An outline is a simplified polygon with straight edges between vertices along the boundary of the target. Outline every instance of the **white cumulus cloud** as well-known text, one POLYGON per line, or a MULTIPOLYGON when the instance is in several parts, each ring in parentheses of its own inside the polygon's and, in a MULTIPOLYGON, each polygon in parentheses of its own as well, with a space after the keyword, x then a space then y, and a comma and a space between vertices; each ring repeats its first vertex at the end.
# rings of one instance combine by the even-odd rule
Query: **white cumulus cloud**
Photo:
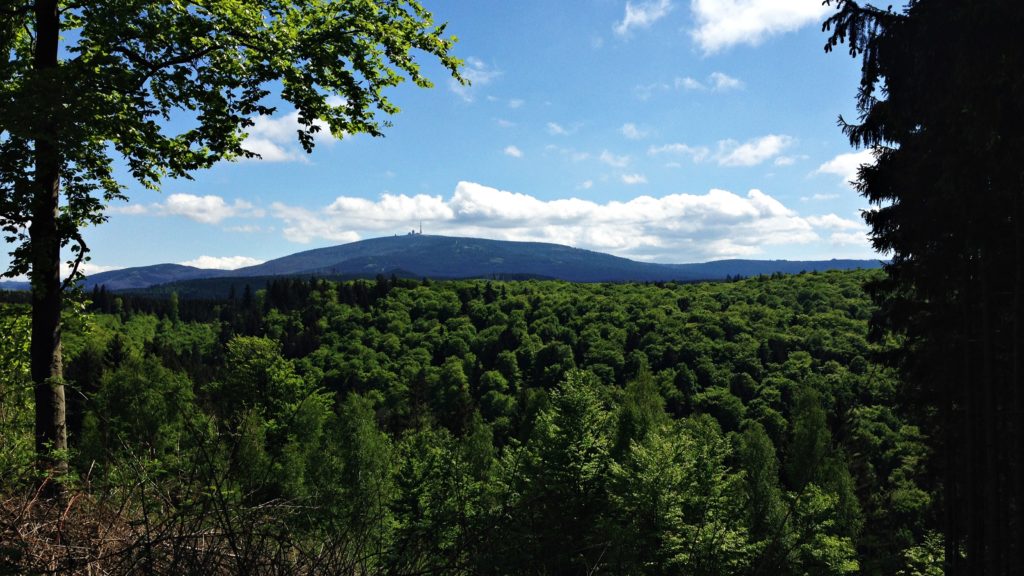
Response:
POLYGON ((248 234, 266 232, 272 231, 272 228, 266 229, 260 226, 251 224, 230 226, 224 228, 225 231, 239 233, 244 233, 248 234))
POLYGON ((133 215, 141 215, 149 213, 149 208, 143 204, 131 204, 127 205, 123 205, 111 206, 107 208, 107 213, 133 215))
POLYGON ((829 239, 832 244, 838 246, 844 246, 865 247, 871 245, 867 230, 858 232, 835 232, 829 235, 829 239))
POLYGON ((421 195, 384 194, 375 200, 342 196, 318 211, 278 204, 272 207, 274 215, 282 220, 285 238, 299 243, 320 240, 347 242, 364 237, 405 231, 423 221, 425 233, 525 241, 553 242, 638 258, 668 262, 685 262, 762 254, 767 245, 801 245, 823 240, 823 235, 857 232, 836 215, 805 218, 761 190, 750 190, 745 196, 715 188, 703 194, 680 193, 657 197, 641 195, 629 200, 600 203, 575 197, 543 199, 527 194, 506 191, 471 182, 460 182, 449 197, 421 195))
POLYGON ((867 149, 857 152, 840 154, 819 166, 815 173, 820 174, 833 174, 842 177, 844 182, 849 183, 856 180, 859 167, 862 165, 875 163, 875 158, 872 150, 867 149))
POLYGON ((705 146, 693 146, 680 142, 669 143, 661 146, 653 146, 647 149, 647 154, 652 156, 663 155, 687 156, 694 162, 702 162, 708 160, 713 160, 721 166, 755 166, 773 158, 777 160, 776 165, 784 165, 791 161, 779 156, 785 149, 792 146, 794 141, 793 137, 780 134, 770 134, 741 142, 731 139, 719 140, 716 153, 712 153, 711 149, 705 146))
POLYGON ((645 138, 648 134, 648 132, 639 128, 633 123, 625 123, 620 130, 624 137, 633 140, 639 140, 645 138))
POLYGON ((258 160, 270 162, 275 162, 298 161, 303 158, 300 151, 294 148, 290 149, 285 146, 276 143, 268 139, 249 136, 244 142, 243 147, 247 150, 258 155, 258 160))
MULTIPOLYGON (((87 276, 115 270, 122 269, 124 266, 116 266, 96 264, 90 261, 83 261, 79 266, 79 271, 87 276)), ((60 274, 62 279, 67 278, 70 273, 72 268, 67 261, 62 261, 60 267, 60 274)), ((74 260, 68 254, 66 260, 74 260)), ((15 280, 27 280, 27 278, 15 278, 15 280)))
POLYGON ((617 168, 625 168, 629 163, 631 158, 627 155, 615 155, 607 150, 603 150, 599 157, 600 161, 610 166, 617 168))
POLYGON ((721 72, 713 72, 707 77, 706 81, 703 82, 689 76, 675 79, 674 84, 676 88, 691 91, 702 91, 723 92, 741 89, 744 87, 744 83, 740 79, 733 77, 721 72))
POLYGON ((805 202, 810 201, 822 201, 835 199, 840 197, 838 194, 827 194, 817 193, 810 196, 805 196, 801 197, 801 201, 805 202))
MULTIPOLYGON (((785 135, 768 135, 752 139, 742 143, 731 139, 718 141, 715 153, 708 146, 696 146, 683 143, 673 143, 648 147, 648 155, 658 155, 663 154, 689 156, 693 162, 703 162, 707 160, 713 160, 722 166, 733 167, 747 167, 760 164, 770 159, 778 157, 785 149, 793 144, 793 138, 785 135)), ((786 164, 784 159, 780 164, 786 164)))
POLYGON ((637 173, 632 174, 625 174, 621 175, 621 180, 624 184, 631 185, 644 184, 648 182, 645 175, 637 173))
POLYGON ((691 77, 687 76, 688 77, 676 78, 674 82, 676 89, 680 88, 686 90, 703 90, 707 88, 703 83, 691 77))
POLYGON ((216 224, 227 218, 238 217, 262 217, 264 212, 245 200, 237 199, 230 204, 221 197, 214 195, 199 196, 190 194, 177 193, 169 195, 163 203, 152 205, 152 210, 160 214, 167 215, 183 216, 194 221, 206 224, 216 224))
POLYGON ((270 206, 273 216, 283 221, 282 233, 287 240, 298 243, 308 243, 316 239, 320 239, 345 243, 360 240, 360 235, 347 227, 343 222, 324 214, 298 207, 289 206, 282 203, 275 203, 270 206))
MULTIPOLYGON (((307 155, 298 142, 298 132, 305 127, 299 122, 299 114, 297 110, 279 117, 259 116, 253 119, 254 124, 247 131, 247 136, 242 146, 247 150, 261 156, 258 160, 269 162, 304 161, 307 155)), ((326 123, 320 120, 314 120, 313 124, 321 129, 314 135, 314 141, 318 144, 327 144, 335 141, 326 123)))
POLYGON ((568 130, 559 124, 554 122, 547 122, 547 130, 549 134, 554 135, 565 135, 569 134, 568 130))
POLYGON ((357 218, 370 228, 378 227, 382 228, 390 226, 394 221, 400 221, 426 219, 430 220, 450 218, 452 210, 444 204, 440 196, 432 196, 421 194, 413 196, 385 193, 376 201, 353 197, 339 197, 324 210, 329 215, 344 218, 357 218))
POLYGON ((614 31, 617 35, 625 36, 634 29, 647 28, 668 14, 672 8, 671 0, 651 0, 645 2, 635 3, 627 1, 623 20, 615 24, 614 31))
POLYGON ((645 85, 638 85, 634 87, 634 93, 638 99, 644 101, 648 100, 658 93, 664 92, 669 90, 671 86, 663 82, 654 83, 645 85))
POLYGON ((852 230, 857 230, 866 228, 864 222, 843 218, 833 213, 824 215, 807 217, 807 221, 816 227, 821 227, 837 229, 852 230))
POLYGON ((862 220, 853 220, 839 216, 833 213, 823 215, 813 216, 805 218, 811 225, 820 230, 823 235, 826 235, 833 247, 846 249, 853 248, 862 254, 869 254, 871 250, 870 245, 868 225, 862 220))
POLYGON ((737 89, 741 89, 744 85, 742 81, 736 78, 721 72, 713 72, 709 78, 712 89, 716 91, 724 91, 737 89))
POLYGON ((503 149, 503 153, 508 156, 516 158, 520 158, 523 156, 523 152, 516 146, 510 145, 503 149))
POLYGON ((738 44, 758 45, 768 37, 794 31, 806 25, 820 23, 831 7, 823 5, 822 0, 691 0, 691 10, 697 26, 691 33, 694 40, 707 55, 738 44))
POLYGON ((779 155, 785 149, 792 144, 793 138, 783 135, 768 135, 741 143, 731 140, 723 140, 718 143, 718 152, 716 158, 719 165, 726 166, 754 166, 779 155))
POLYGON ((672 143, 659 146, 651 146, 648 150, 648 154, 652 155, 667 154, 688 156, 695 162, 702 162, 709 156, 710 151, 707 147, 701 146, 692 146, 681 143, 672 143))
POLYGON ((261 264, 265 261, 245 256, 234 256, 218 257, 205 255, 201 255, 195 259, 181 262, 179 264, 192 267, 206 269, 214 269, 231 270, 261 264))
MULTIPOLYGON (((468 103, 474 102, 476 98, 476 91, 481 87, 490 84, 493 80, 501 75, 500 71, 478 58, 468 56, 460 73, 470 84, 462 84, 452 78, 449 82, 449 89, 457 95, 464 101, 468 103)), ((513 101, 508 104, 514 108, 522 104, 522 101, 513 101), (513 106, 513 102, 519 103, 513 106)))

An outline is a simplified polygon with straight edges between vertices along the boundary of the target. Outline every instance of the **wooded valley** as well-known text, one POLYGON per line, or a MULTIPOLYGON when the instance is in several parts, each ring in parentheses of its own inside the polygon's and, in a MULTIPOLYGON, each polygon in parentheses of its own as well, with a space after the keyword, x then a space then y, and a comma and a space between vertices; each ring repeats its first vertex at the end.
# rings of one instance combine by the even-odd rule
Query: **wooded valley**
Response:
POLYGON ((380 277, 375 281, 275 280, 264 290, 232 292, 219 300, 154 299, 94 291, 87 311, 69 315, 65 349, 71 467, 65 511, 48 515, 45 501, 34 501, 31 383, 22 354, 28 339, 27 308, 4 304, 0 337, 0 468, 15 472, 4 475, 0 572, 52 569, 155 573, 537 574, 942 574, 943 546, 934 515, 938 489, 928 468, 926 441, 895 372, 879 363, 899 342, 868 340, 868 321, 876 310, 861 286, 883 273, 860 271, 761 277, 723 283, 573 284, 558 282, 419 281, 380 277))

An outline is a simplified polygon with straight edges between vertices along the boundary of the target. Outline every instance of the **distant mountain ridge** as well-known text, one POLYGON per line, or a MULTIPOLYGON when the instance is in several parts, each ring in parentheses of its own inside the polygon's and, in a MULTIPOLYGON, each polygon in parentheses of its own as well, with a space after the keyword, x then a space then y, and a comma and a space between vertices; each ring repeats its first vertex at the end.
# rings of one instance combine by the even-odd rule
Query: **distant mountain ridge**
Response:
POLYGON ((719 280, 727 277, 840 269, 875 268, 882 266, 879 260, 788 261, 784 260, 724 260, 692 264, 660 264, 636 261, 603 253, 550 243, 505 241, 474 238, 414 234, 363 240, 341 245, 304 251, 236 270, 212 270, 174 264, 161 264, 98 273, 87 277, 83 284, 86 289, 102 285, 113 291, 143 289, 162 284, 217 278, 262 278, 281 276, 322 276, 352 278, 396 274, 405 277, 423 277, 436 279, 479 278, 548 278, 576 282, 627 282, 719 280))
POLYGON ((405 270, 417 276, 436 278, 490 277, 505 274, 525 274, 578 282, 666 280, 678 273, 669 271, 664 265, 639 262, 607 254, 555 244, 532 242, 518 242, 416 234, 372 239, 298 253, 234 271, 230 276, 275 275, 365 275, 371 277, 397 270, 405 270))
POLYGON ((95 286, 104 285, 109 290, 116 291, 143 288, 155 285, 188 280, 223 276, 230 271, 211 269, 203 269, 177 264, 158 264, 149 266, 128 268, 103 272, 87 276, 83 284, 85 288, 90 289, 95 286))

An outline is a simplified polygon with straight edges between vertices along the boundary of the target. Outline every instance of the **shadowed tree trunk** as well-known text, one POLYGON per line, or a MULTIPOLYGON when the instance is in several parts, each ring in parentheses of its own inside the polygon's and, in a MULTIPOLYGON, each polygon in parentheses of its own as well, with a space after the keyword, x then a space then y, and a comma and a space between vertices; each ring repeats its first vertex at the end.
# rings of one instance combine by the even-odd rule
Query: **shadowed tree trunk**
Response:
POLYGON ((60 242, 58 226, 61 163, 58 139, 58 124, 46 103, 59 101, 57 73, 60 23, 56 0, 37 0, 35 6, 36 25, 35 68, 38 86, 42 90, 38 132, 35 138, 35 188, 32 206, 32 220, 29 230, 31 246, 32 320, 31 366, 35 403, 35 443, 40 468, 59 474, 67 470, 65 451, 67 444, 61 350, 61 319, 60 242))

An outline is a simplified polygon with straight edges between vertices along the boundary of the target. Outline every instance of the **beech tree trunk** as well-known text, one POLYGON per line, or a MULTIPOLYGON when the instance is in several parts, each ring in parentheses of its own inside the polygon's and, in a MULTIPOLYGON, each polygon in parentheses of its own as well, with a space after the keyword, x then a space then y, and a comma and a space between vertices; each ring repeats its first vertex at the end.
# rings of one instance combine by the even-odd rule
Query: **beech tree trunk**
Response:
POLYGON ((62 291, 60 275, 60 240, 57 222, 59 211, 60 175, 59 125, 52 112, 56 107, 48 104, 60 102, 57 74, 60 23, 57 0, 35 0, 36 28, 34 65, 39 85, 45 93, 40 95, 39 131, 35 141, 35 193, 32 205, 32 219, 29 231, 31 242, 32 324, 30 360, 35 402, 35 441, 38 464, 43 471, 60 474, 67 470, 66 454, 67 442, 61 348, 61 323, 62 291))

